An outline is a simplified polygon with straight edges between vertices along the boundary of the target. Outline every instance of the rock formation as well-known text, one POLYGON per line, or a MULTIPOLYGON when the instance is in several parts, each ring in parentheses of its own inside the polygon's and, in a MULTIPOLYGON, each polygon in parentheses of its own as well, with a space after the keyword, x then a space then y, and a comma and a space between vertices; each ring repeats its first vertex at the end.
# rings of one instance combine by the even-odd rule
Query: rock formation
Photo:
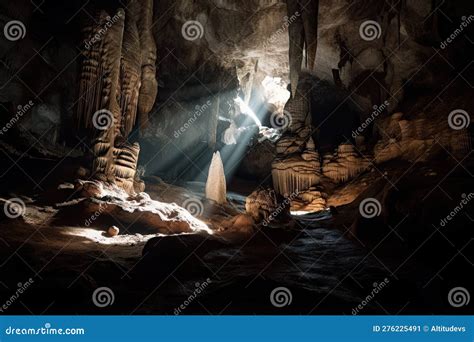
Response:
POLYGON ((314 191, 314 186, 320 183, 321 177, 321 170, 320 157, 312 137, 312 132, 309 95, 311 90, 308 86, 308 83, 300 79, 298 87, 293 97, 289 99, 285 106, 285 114, 289 117, 288 126, 281 138, 276 144, 276 148, 277 156, 272 164, 272 176, 274 188, 280 194, 291 199, 292 206, 295 199, 299 197, 299 204, 295 204, 299 208, 314 202, 313 209, 318 210, 325 209, 325 199, 317 194, 320 192, 314 191), (306 191, 310 191, 307 195, 303 195, 306 191))
POLYGON ((153 0, 137 0, 135 5, 139 6, 137 21, 137 26, 140 37, 141 61, 141 85, 139 89, 138 108, 138 123, 140 129, 147 125, 149 120, 148 115, 151 111, 155 102, 158 90, 156 63, 157 57, 157 49, 154 37, 152 32, 154 7, 153 6, 153 0))
POLYGON ((275 190, 279 193, 285 196, 289 196, 294 193, 302 192, 319 182, 321 173, 320 168, 319 156, 315 149, 308 146, 301 154, 296 154, 277 158, 272 165, 272 174, 275 190))
POLYGON ((325 188, 320 185, 316 186, 312 186, 303 192, 294 197, 291 202, 291 212, 316 212, 321 211, 327 209, 327 202, 328 196, 324 189, 325 188))
MULTIPOLYGON (((465 155, 472 147, 468 129, 461 129, 457 130, 450 126, 450 121, 444 117, 437 117, 431 118, 426 114, 422 113, 413 119, 404 119, 403 113, 395 113, 390 117, 383 120, 379 123, 378 128, 379 134, 381 138, 374 147, 374 155, 376 163, 381 163, 398 158, 410 161, 426 161, 434 158, 439 153, 444 151, 448 152, 457 158, 462 159, 465 155)), ((471 120, 466 116, 466 120, 471 120)))
POLYGON ((69 217, 72 212, 78 213, 87 217, 92 217, 98 213, 100 214, 100 219, 112 224, 120 223, 129 230, 135 227, 142 233, 159 233, 168 234, 200 232, 208 234, 213 233, 205 223, 193 217, 190 212, 174 203, 165 203, 151 199, 149 195, 145 193, 136 194, 131 196, 122 188, 115 185, 97 181, 77 181, 76 186, 77 199, 61 204, 62 213, 65 217, 69 217))
POLYGON ((268 225, 274 221, 284 221, 289 219, 290 207, 290 200, 284 198, 272 189, 259 188, 253 192, 246 198, 245 207, 246 211, 256 222, 260 222, 264 221, 264 225, 268 225))
POLYGON ((137 143, 131 144, 126 140, 136 125, 138 115, 142 124, 147 122, 146 116, 152 107, 157 91, 155 71, 156 47, 151 35, 152 1, 148 0, 142 3, 134 0, 128 0, 127 10, 119 9, 112 16, 104 10, 98 10, 96 16, 83 26, 85 44, 79 92, 80 99, 77 105, 77 124, 79 128, 85 128, 91 140, 93 155, 92 173, 96 179, 116 183, 130 193, 134 192, 135 175, 140 148, 137 143))
POLYGON ((289 30, 289 48, 290 80, 292 87, 292 96, 296 95, 296 89, 299 82, 299 76, 303 62, 303 56, 307 57, 304 63, 306 68, 312 71, 315 67, 318 33, 318 22, 319 0, 288 0, 287 5, 288 17, 296 19, 290 23, 289 30))
POLYGON ((315 148, 315 145, 311 137, 311 120, 308 95, 309 90, 305 82, 300 82, 297 89, 294 97, 290 98, 285 106, 285 115, 289 118, 286 129, 281 138, 276 145, 277 156, 272 165, 272 175, 274 187, 277 192, 287 197, 294 193, 303 191, 316 184, 319 180, 320 169, 319 156, 315 148))
POLYGON ((323 159, 323 164, 322 171, 325 176, 337 183, 346 182, 356 176, 369 167, 370 161, 365 157, 360 155, 354 146, 350 144, 341 144, 333 154, 326 154, 323 159))

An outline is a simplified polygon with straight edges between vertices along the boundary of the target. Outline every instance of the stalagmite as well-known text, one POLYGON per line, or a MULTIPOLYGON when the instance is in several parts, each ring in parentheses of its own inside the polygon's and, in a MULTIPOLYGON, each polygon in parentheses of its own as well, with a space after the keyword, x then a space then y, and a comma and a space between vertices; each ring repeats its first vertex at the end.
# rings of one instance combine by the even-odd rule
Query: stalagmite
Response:
POLYGON ((291 118, 288 128, 276 145, 277 157, 272 165, 272 177, 275 190, 280 194, 284 196, 290 196, 295 193, 303 191, 318 183, 320 178, 320 167, 319 156, 314 143, 311 137, 311 118, 309 114, 309 103, 307 95, 308 90, 302 81, 296 90, 296 97, 290 98, 285 106, 285 110, 291 118))
POLYGON ((83 30, 85 43, 80 81, 80 99, 77 106, 77 126, 86 130, 91 142, 93 155, 92 170, 93 177, 99 180, 117 184, 132 195, 135 188, 143 189, 143 184, 135 187, 140 181, 136 176, 137 163, 140 147, 126 140, 139 121, 144 123, 149 112, 153 106, 157 94, 156 73, 156 46, 151 31, 152 1, 127 0, 126 10, 120 9, 111 17, 105 10, 98 11, 94 19, 86 22, 83 30))
POLYGON ((84 28, 85 41, 94 43, 86 43, 86 47, 83 52, 84 58, 82 66, 80 86, 79 90, 80 96, 77 108, 78 123, 80 127, 88 129, 91 140, 94 160, 92 167, 94 176, 98 179, 105 181, 114 181, 114 143, 116 136, 120 133, 121 113, 120 105, 117 100, 120 89, 119 85, 121 54, 124 29, 125 12, 119 8, 112 18, 104 11, 98 11, 95 20, 90 21, 84 28), (103 27, 109 24, 112 19, 116 22, 103 34, 103 27), (99 111, 103 111, 100 116, 94 116, 99 111), (98 42, 96 37, 102 37, 98 42))
POLYGON ((138 159, 140 148, 138 143, 131 145, 127 143, 115 149, 116 156, 115 157, 115 178, 116 184, 123 188, 127 193, 133 193, 134 189, 136 172, 137 168, 138 159))
POLYGON ((210 166, 207 180, 206 185, 206 198, 214 201, 220 204, 226 203, 226 182, 223 164, 219 152, 215 152, 212 159, 210 166))

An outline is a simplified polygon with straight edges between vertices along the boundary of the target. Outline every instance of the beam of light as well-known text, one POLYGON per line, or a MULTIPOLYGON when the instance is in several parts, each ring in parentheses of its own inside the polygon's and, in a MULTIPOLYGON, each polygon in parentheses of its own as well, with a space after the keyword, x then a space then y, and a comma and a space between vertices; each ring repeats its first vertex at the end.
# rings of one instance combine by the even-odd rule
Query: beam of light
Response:
POLYGON ((238 96, 235 100, 239 105, 242 113, 247 115, 248 116, 253 119, 253 120, 259 128, 263 127, 261 122, 258 118, 254 111, 239 97, 238 96))
POLYGON ((258 135, 262 133, 262 130, 268 130, 268 128, 262 125, 262 124, 256 113, 248 106, 242 98, 238 97, 234 101, 239 107, 241 113, 248 116, 249 118, 253 120, 258 128, 257 132, 251 127, 240 127, 239 130, 238 135, 236 135, 236 143, 234 144, 225 145, 220 151, 221 157, 224 164, 224 169, 227 181, 227 184, 236 172, 239 166, 249 149, 252 138, 258 138, 258 135))
POLYGON ((248 150, 250 141, 253 135, 250 131, 243 131, 239 136, 237 143, 232 145, 225 145, 220 151, 221 156, 224 166, 224 170, 226 177, 227 183, 228 183, 237 170, 238 167, 248 150))

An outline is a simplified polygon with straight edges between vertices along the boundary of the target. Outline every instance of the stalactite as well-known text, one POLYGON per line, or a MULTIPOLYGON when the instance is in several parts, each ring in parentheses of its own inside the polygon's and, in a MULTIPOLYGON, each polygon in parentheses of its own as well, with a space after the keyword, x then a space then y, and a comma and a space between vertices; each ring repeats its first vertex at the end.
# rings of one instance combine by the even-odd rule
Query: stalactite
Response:
POLYGON ((289 18, 294 18, 289 25, 289 53, 290 79, 292 94, 293 98, 296 94, 296 89, 298 85, 303 59, 304 52, 306 55, 306 66, 309 70, 314 71, 315 67, 318 33, 318 24, 319 0, 287 0, 287 10, 289 18))
POLYGON ((302 18, 304 30, 304 34, 305 48, 307 60, 306 66, 309 70, 314 71, 315 69, 315 64, 317 47, 318 31, 318 23, 319 1, 311 0, 299 0, 301 10, 302 14, 302 18))
MULTIPOLYGON (((304 31, 303 20, 301 16, 297 16, 295 20, 289 25, 289 54, 290 76, 290 80, 292 96, 295 96, 301 70, 301 66, 303 58, 304 40, 304 31)), ((288 17, 290 17, 300 10, 297 0, 288 0, 287 5, 288 17)))
POLYGON ((294 157, 292 158, 287 158, 283 160, 276 160, 272 165, 272 177, 275 190, 282 195, 287 197, 292 194, 304 191, 312 186, 317 184, 320 180, 319 162, 313 161, 305 161, 294 157))

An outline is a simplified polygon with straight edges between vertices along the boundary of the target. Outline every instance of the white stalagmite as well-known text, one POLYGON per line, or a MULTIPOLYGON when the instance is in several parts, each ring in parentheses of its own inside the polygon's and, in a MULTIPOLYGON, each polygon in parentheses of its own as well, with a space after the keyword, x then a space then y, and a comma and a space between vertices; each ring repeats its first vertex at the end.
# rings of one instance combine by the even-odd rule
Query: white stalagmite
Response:
POLYGON ((207 180, 206 185, 206 198, 214 201, 220 204, 226 203, 226 182, 223 164, 219 152, 215 152, 212 159, 210 166, 207 180))

